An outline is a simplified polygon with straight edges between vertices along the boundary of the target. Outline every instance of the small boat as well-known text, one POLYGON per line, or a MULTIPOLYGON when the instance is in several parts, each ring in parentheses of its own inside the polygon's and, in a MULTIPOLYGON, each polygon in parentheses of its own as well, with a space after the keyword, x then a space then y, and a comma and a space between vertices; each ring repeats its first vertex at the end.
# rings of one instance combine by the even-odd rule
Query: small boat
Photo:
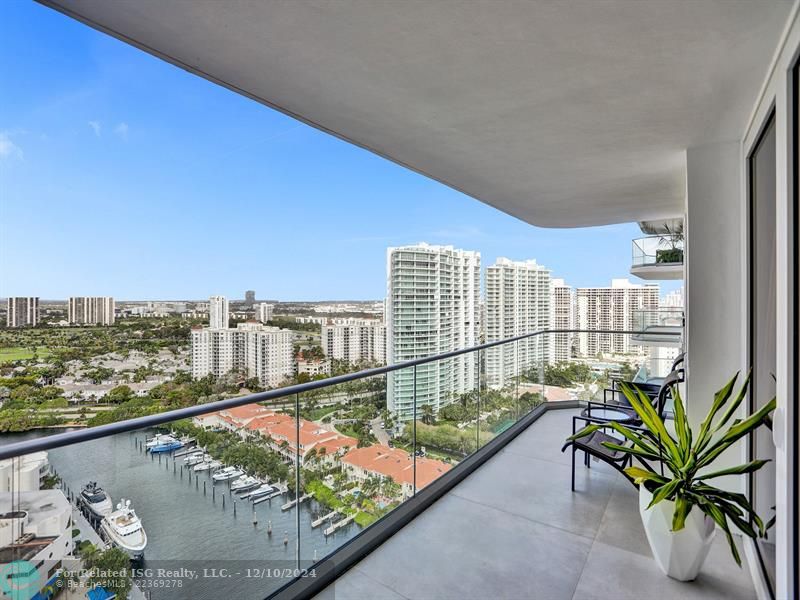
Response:
POLYGON ((253 500, 259 497, 264 496, 276 490, 273 486, 268 484, 262 484, 262 485, 246 493, 241 496, 242 499, 248 499, 253 500))
POLYGON ((232 483, 231 487, 231 491, 241 493, 251 490, 261 485, 263 483, 254 477, 244 475, 246 476, 241 477, 232 483))
POLYGON ((215 460, 205 460, 193 466, 193 471, 197 472, 204 471, 213 470, 218 468, 222 466, 222 462, 215 460))
POLYGON ((165 441, 149 448, 149 452, 154 453, 159 453, 170 452, 177 449, 183 447, 183 443, 181 441, 174 439, 165 441))
POLYGON ((154 437, 147 439, 145 445, 147 449, 149 449, 162 444, 170 442, 179 441, 173 435, 169 434, 165 434, 157 433, 154 437))
POLYGON ((212 475, 212 479, 216 482, 224 481, 228 481, 232 479, 237 478, 244 474, 243 471, 235 467, 227 467, 216 472, 212 475))
POLYGON ((102 533, 113 543, 133 558, 140 558, 144 555, 144 551, 147 544, 147 537, 141 521, 131 506, 131 500, 121 499, 114 511, 104 517, 100 526, 102 533))
POLYGON ((90 512, 93 517, 101 519, 111 513, 113 509, 113 503, 110 496, 95 482, 88 482, 80 494, 80 503, 90 512))
POLYGON ((206 459, 206 455, 200 451, 199 453, 191 454, 184 458, 184 462, 187 466, 191 466, 199 463, 206 459))

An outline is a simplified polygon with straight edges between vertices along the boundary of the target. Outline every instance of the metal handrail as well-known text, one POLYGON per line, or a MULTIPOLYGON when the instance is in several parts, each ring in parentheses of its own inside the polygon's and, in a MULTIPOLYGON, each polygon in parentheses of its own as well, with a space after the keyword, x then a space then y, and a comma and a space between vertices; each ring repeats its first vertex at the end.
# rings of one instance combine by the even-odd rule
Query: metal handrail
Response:
POLYGON ((314 390, 384 374, 506 344, 517 341, 547 334, 580 333, 630 335, 642 334, 653 335, 663 335, 667 338, 671 338, 672 334, 668 332, 657 332, 618 330, 553 329, 543 330, 440 354, 360 371, 286 387, 174 410, 98 426, 0 446, 0 460, 11 458, 39 451, 52 449, 146 428, 165 424, 170 422, 255 403, 280 399, 314 390))

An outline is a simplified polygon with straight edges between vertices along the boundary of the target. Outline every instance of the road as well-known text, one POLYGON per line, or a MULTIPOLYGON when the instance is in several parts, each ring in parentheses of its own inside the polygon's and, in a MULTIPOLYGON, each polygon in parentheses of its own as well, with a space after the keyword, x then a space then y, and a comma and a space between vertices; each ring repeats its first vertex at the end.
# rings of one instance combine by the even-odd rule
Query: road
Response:
POLYGON ((381 418, 378 417, 370 421, 372 432, 380 444, 387 446, 390 439, 388 433, 384 429, 380 427, 381 418))

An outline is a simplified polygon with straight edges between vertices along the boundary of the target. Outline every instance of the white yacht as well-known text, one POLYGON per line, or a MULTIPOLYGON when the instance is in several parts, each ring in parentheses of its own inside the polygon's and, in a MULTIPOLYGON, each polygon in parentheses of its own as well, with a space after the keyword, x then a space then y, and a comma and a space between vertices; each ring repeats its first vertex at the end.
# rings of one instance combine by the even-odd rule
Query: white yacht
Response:
POLYGON ((185 457, 184 461, 187 466, 195 465, 205 460, 208 457, 202 451, 197 453, 191 454, 185 457))
POLYGON ((235 467, 226 467, 218 471, 212 475, 212 479, 216 482, 223 481, 227 481, 231 479, 237 478, 244 474, 243 471, 235 467))
POLYGON ((252 476, 244 475, 231 484, 231 491, 234 492, 242 493, 256 488, 262 484, 260 480, 252 476))
POLYGON ((119 547, 133 558, 139 558, 143 556, 147 541, 147 537, 141 521, 132 508, 130 500, 123 499, 116 505, 116 509, 104 518, 101 523, 101 530, 107 539, 119 547))
POLYGON ((197 472, 202 471, 214 470, 222 466, 222 464, 220 461, 208 459, 193 466, 193 471, 197 472))
POLYGON ((168 434, 157 433, 155 436, 146 440, 146 448, 151 449, 155 447, 167 444, 174 444, 180 442, 174 435, 168 434))
POLYGON ((95 482, 88 482, 80 494, 80 504, 96 519, 101 519, 112 512, 113 508, 113 504, 110 496, 95 482))

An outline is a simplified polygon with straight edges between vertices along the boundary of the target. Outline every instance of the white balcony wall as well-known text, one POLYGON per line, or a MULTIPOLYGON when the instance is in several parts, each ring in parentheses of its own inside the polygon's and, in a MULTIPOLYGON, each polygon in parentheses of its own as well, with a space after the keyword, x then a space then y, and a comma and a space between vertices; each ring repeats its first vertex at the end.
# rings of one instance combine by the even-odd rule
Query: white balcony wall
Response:
MULTIPOLYGON (((739 202, 741 195, 740 143, 730 142, 695 147, 687 149, 686 268, 686 347, 688 354, 687 400, 689 416, 693 424, 699 424, 711 406, 715 392, 738 370, 743 369, 743 329, 745 325, 742 301, 744 252, 741 241, 743 226, 739 202)), ((742 463, 746 455, 741 445, 721 455, 714 468, 722 468, 742 463)), ((718 479, 721 486, 743 493, 743 478, 718 479)))

